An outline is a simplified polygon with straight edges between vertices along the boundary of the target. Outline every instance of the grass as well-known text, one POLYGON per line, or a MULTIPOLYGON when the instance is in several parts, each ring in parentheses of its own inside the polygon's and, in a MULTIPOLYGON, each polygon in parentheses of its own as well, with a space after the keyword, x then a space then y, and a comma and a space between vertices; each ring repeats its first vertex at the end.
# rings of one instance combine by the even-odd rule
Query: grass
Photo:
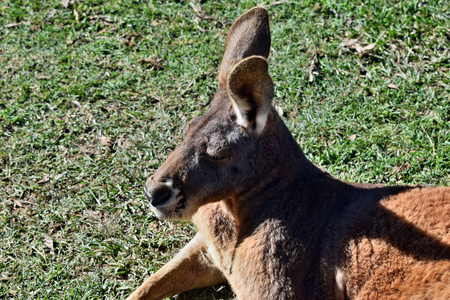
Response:
MULTIPOLYGON (((196 232, 190 222, 160 222, 146 206, 142 187, 146 179, 181 141, 185 122, 206 110, 216 89, 216 78, 227 31, 234 19, 254 5, 269 5, 273 43, 269 60, 271 73, 276 85, 275 105, 309 158, 341 179, 362 182, 450 185, 450 52, 449 1, 319 1, 242 2, 201 1, 201 9, 214 19, 203 18, 185 1, 92 0, 82 1, 0 1, 0 299, 123 299, 171 258, 196 232), (316 70, 309 81, 309 68, 315 59, 316 70)), ((228 286, 182 294, 173 299, 229 299, 234 297, 228 286)))

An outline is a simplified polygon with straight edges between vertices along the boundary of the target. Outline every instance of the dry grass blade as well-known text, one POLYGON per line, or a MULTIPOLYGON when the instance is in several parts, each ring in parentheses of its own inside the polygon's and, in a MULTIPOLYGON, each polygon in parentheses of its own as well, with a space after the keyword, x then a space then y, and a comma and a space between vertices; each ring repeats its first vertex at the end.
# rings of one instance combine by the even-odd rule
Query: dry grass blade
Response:
POLYGON ((347 138, 352 142, 356 140, 355 139, 357 138, 357 135, 355 134, 351 135, 347 138))
POLYGON ((50 174, 44 174, 43 178, 36 183, 41 184, 43 184, 48 182, 49 180, 50 182, 50 174))
POLYGON ((79 15, 78 11, 74 8, 73 12, 75 17, 75 19, 78 23, 79 21, 79 15))
POLYGON ((194 11, 196 15, 196 19, 195 20, 198 25, 198 23, 199 19, 206 20, 214 20, 215 18, 215 17, 208 15, 204 9, 203 9, 199 3, 195 4, 192 2, 190 2, 190 5, 194 11))
POLYGON ((150 65, 150 70, 153 71, 153 70, 158 71, 164 69, 163 60, 161 59, 157 59, 150 57, 149 57, 145 59, 140 59, 138 62, 144 65, 150 65))
POLYGON ((20 23, 15 22, 14 23, 10 23, 5 25, 4 27, 6 28, 10 28, 20 26, 23 24, 19 22, 20 23))
POLYGON ((189 2, 190 6, 191 6, 195 13, 195 17, 194 21, 197 25, 197 27, 201 32, 205 32, 206 31, 203 27, 199 26, 201 20, 215 20, 215 17, 208 15, 204 9, 202 8, 200 4, 194 4, 193 2, 189 2))
POLYGON ((70 4, 70 0, 61 0, 60 3, 64 8, 68 8, 70 4))
POLYGON ((344 45, 350 49, 354 50, 360 54, 362 55, 367 53, 371 50, 375 48, 376 44, 372 43, 369 44, 365 46, 362 46, 360 41, 357 40, 359 39, 343 39, 342 41, 344 45))
POLYGON ((51 253, 54 254, 55 254, 54 249, 54 243, 52 238, 47 235, 44 235, 44 244, 49 248, 51 253))
POLYGON ((387 86, 388 88, 395 89, 399 90, 399 87, 396 85, 392 83, 389 83, 387 86))
POLYGON ((262 7, 268 8, 268 7, 280 5, 285 4, 290 4, 293 2, 291 1, 275 1, 275 2, 264 5, 262 7))
POLYGON ((319 75, 320 65, 320 63, 318 55, 318 51, 315 49, 314 51, 313 49, 313 54, 311 59, 311 63, 309 68, 307 78, 308 76, 308 82, 310 82, 310 83, 314 81, 315 77, 319 75))
POLYGON ((89 16, 90 23, 94 24, 96 23, 100 23, 106 26, 111 26, 116 24, 113 21, 109 20, 103 15, 92 15, 94 16, 89 16))
POLYGON ((112 142, 111 138, 106 137, 102 135, 102 136, 99 137, 100 144, 105 147, 108 148, 110 148, 112 146, 112 142))

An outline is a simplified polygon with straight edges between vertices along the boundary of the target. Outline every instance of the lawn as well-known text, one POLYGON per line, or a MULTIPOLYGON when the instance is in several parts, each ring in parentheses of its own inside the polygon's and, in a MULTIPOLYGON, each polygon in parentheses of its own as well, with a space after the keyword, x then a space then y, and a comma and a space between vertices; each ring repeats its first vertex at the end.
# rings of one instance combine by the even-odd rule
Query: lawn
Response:
MULTIPOLYGON (((0 1, 0 299, 123 299, 170 259, 196 233, 192 223, 159 221, 150 211, 143 193, 143 184, 183 138, 183 129, 188 120, 205 112, 216 90, 218 72, 226 34, 233 21, 248 8, 264 4, 270 12, 272 47, 269 63, 276 90, 274 104, 309 159, 342 180, 394 184, 450 185, 450 1, 239 1, 192 1, 88 0, 84 1, 64 0, 0 1)), ((233 299, 231 288, 224 286, 179 295, 173 299, 233 299)))

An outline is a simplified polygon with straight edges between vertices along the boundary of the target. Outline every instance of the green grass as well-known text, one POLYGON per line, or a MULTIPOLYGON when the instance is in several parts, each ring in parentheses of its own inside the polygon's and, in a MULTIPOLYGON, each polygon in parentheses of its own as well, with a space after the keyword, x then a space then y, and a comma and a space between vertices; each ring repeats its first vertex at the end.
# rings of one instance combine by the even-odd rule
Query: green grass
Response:
MULTIPOLYGON (((227 31, 233 20, 250 7, 272 2, 243 1, 238 5, 221 1, 202 1, 201 6, 213 20, 198 18, 189 3, 183 1, 93 0, 72 2, 67 8, 58 1, 0 1, 0 299, 123 299, 171 258, 193 235, 195 230, 189 222, 160 222, 146 206, 142 187, 146 179, 181 141, 185 122, 206 110, 216 89, 216 78, 227 31)), ((289 1, 269 7, 273 42, 269 69, 276 85, 275 105, 283 111, 283 118, 310 159, 345 181, 450 185, 450 52, 449 1, 402 1, 312 1, 289 1), (321 66, 311 82, 306 79, 315 52, 321 66), (359 54, 347 41, 351 39, 361 47, 374 43, 374 49, 359 54)), ((190 292, 174 299, 229 299, 233 297, 228 286, 190 292)))

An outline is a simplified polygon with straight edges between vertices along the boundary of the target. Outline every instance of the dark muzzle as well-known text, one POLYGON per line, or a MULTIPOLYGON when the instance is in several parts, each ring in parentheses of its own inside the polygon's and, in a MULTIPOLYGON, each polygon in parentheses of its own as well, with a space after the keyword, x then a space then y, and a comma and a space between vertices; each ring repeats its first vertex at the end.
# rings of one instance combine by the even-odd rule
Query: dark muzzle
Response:
POLYGON ((166 183, 150 181, 145 184, 144 188, 146 196, 152 206, 162 206, 168 202, 172 197, 172 188, 166 183))

